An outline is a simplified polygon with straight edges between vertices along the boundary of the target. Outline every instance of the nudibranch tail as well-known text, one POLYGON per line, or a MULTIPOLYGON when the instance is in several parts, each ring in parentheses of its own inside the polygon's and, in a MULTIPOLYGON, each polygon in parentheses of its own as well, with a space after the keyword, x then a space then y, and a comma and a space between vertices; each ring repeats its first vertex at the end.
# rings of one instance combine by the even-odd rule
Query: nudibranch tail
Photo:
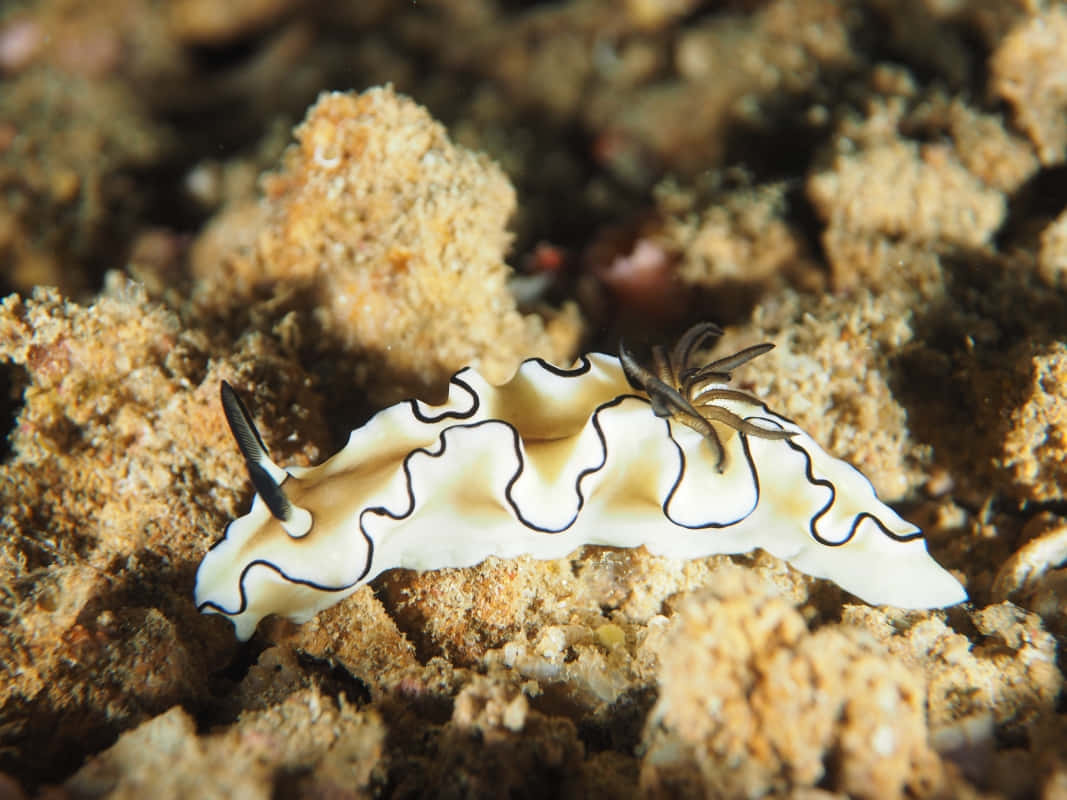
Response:
POLYGON ((222 381, 220 387, 220 395, 224 413, 231 431, 245 461, 252 484, 273 516, 280 521, 291 536, 298 537, 306 535, 312 524, 311 514, 305 509, 293 505, 281 485, 288 476, 287 472, 272 461, 248 410, 239 396, 228 382, 222 381))

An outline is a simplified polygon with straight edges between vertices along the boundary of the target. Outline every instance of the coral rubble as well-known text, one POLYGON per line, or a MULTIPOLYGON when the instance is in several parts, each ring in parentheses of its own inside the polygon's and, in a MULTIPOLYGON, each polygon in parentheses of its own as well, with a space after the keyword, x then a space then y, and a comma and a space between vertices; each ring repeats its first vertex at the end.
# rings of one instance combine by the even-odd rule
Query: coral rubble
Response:
POLYGON ((1067 148, 1067 11, 1050 2, 577 0, 536 4, 441 0, 414 4, 101 0, 16 0, 0 9, 0 289, 0 406, 7 424, 0 487, 0 797, 459 797, 1017 797, 1067 795, 1062 643, 1067 633, 1067 195, 1062 178, 1067 148), (770 340, 778 347, 736 379, 867 474, 883 497, 923 528, 933 554, 967 585, 970 603, 935 613, 870 607, 762 552, 684 562, 593 546, 554 561, 491 559, 471 569, 389 573, 301 626, 270 618, 241 646, 225 621, 197 613, 190 593, 198 560, 249 500, 248 478, 218 405, 220 380, 248 395, 265 442, 282 465, 319 463, 374 411, 406 395, 436 401, 452 372, 471 363, 501 382, 530 355, 565 365, 581 350, 668 340, 697 318, 727 324, 723 353, 770 340))

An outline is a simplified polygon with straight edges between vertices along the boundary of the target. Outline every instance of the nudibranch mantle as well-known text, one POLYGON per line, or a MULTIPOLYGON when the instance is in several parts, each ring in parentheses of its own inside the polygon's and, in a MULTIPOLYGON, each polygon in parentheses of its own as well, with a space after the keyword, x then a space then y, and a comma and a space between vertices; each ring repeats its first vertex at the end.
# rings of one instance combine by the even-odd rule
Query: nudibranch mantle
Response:
MULTIPOLYGON (((413 399, 385 409, 352 433, 345 448, 319 466, 280 468, 271 461, 242 403, 225 383, 223 404, 257 490, 250 512, 232 522, 199 565, 194 598, 200 611, 229 616, 239 639, 249 639, 262 617, 275 612, 302 623, 390 568, 424 570, 475 565, 490 556, 560 559, 584 545, 646 548, 653 554, 685 559, 763 549, 808 574, 833 581, 866 602, 909 608, 946 607, 966 600, 965 588, 929 555, 921 531, 879 500, 867 478, 850 465, 829 455, 793 422, 770 411, 761 401, 725 387, 730 369, 770 348, 762 346, 681 376, 702 378, 696 397, 714 405, 714 414, 687 404, 706 424, 672 407, 693 398, 656 399, 664 386, 635 389, 628 377, 660 382, 626 360, 593 352, 566 370, 536 359, 526 361, 509 383, 494 387, 470 367, 452 377, 447 402, 435 407, 413 399)), ((672 362, 657 352, 660 377, 670 377, 672 362)))

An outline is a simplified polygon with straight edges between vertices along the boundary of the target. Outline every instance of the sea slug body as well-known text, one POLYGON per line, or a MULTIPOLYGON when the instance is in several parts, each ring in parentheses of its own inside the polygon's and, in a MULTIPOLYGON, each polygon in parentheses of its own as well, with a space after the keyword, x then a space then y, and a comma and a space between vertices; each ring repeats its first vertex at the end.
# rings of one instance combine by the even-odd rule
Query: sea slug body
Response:
POLYGON ((276 613, 302 623, 392 567, 422 570, 475 565, 490 556, 560 558, 586 544, 646 548, 654 554, 686 559, 762 548, 810 575, 831 580, 866 602, 909 608, 943 607, 967 600, 965 588, 929 555, 921 531, 879 500, 867 478, 845 462, 829 455, 791 421, 770 411, 761 401, 727 386, 731 371, 771 348, 763 344, 696 368, 692 353, 721 331, 707 323, 689 330, 670 354, 655 348, 653 369, 647 371, 622 347, 619 358, 593 352, 565 370, 536 359, 526 361, 508 383, 493 387, 470 367, 452 377, 447 402, 434 407, 413 399, 385 409, 352 433, 344 449, 318 467, 283 469, 272 462, 243 404, 228 383, 222 386, 223 406, 257 492, 249 513, 233 521, 199 566, 194 597, 199 610, 230 617, 239 638, 248 639, 263 616, 276 613))

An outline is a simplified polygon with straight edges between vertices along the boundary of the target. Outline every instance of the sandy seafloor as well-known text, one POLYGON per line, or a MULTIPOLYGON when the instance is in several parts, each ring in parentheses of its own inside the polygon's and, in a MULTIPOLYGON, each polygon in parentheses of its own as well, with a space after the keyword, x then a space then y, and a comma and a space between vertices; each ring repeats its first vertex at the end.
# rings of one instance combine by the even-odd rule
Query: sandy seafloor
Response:
POLYGON ((1038 0, 735 0, 653 0, 341 2, 173 0, 10 0, 0 8, 0 373, 5 442, 0 483, 0 798, 713 797, 1067 797, 1067 718, 1062 697, 1067 584, 1067 6, 1038 0), (221 379, 240 390, 279 463, 311 465, 334 453, 373 412, 409 395, 439 401, 450 374, 471 363, 496 382, 534 355, 565 366, 580 352, 672 340, 698 319, 726 327, 719 354, 769 340, 777 349, 738 371, 735 381, 867 474, 885 500, 925 530, 931 553, 968 587, 970 603, 936 612, 872 607, 761 552, 684 562, 593 546, 556 561, 492 560, 471 569, 389 573, 301 627, 272 617, 244 644, 224 619, 198 614, 191 597, 197 564, 231 519, 247 510, 252 490, 218 404, 221 379))

